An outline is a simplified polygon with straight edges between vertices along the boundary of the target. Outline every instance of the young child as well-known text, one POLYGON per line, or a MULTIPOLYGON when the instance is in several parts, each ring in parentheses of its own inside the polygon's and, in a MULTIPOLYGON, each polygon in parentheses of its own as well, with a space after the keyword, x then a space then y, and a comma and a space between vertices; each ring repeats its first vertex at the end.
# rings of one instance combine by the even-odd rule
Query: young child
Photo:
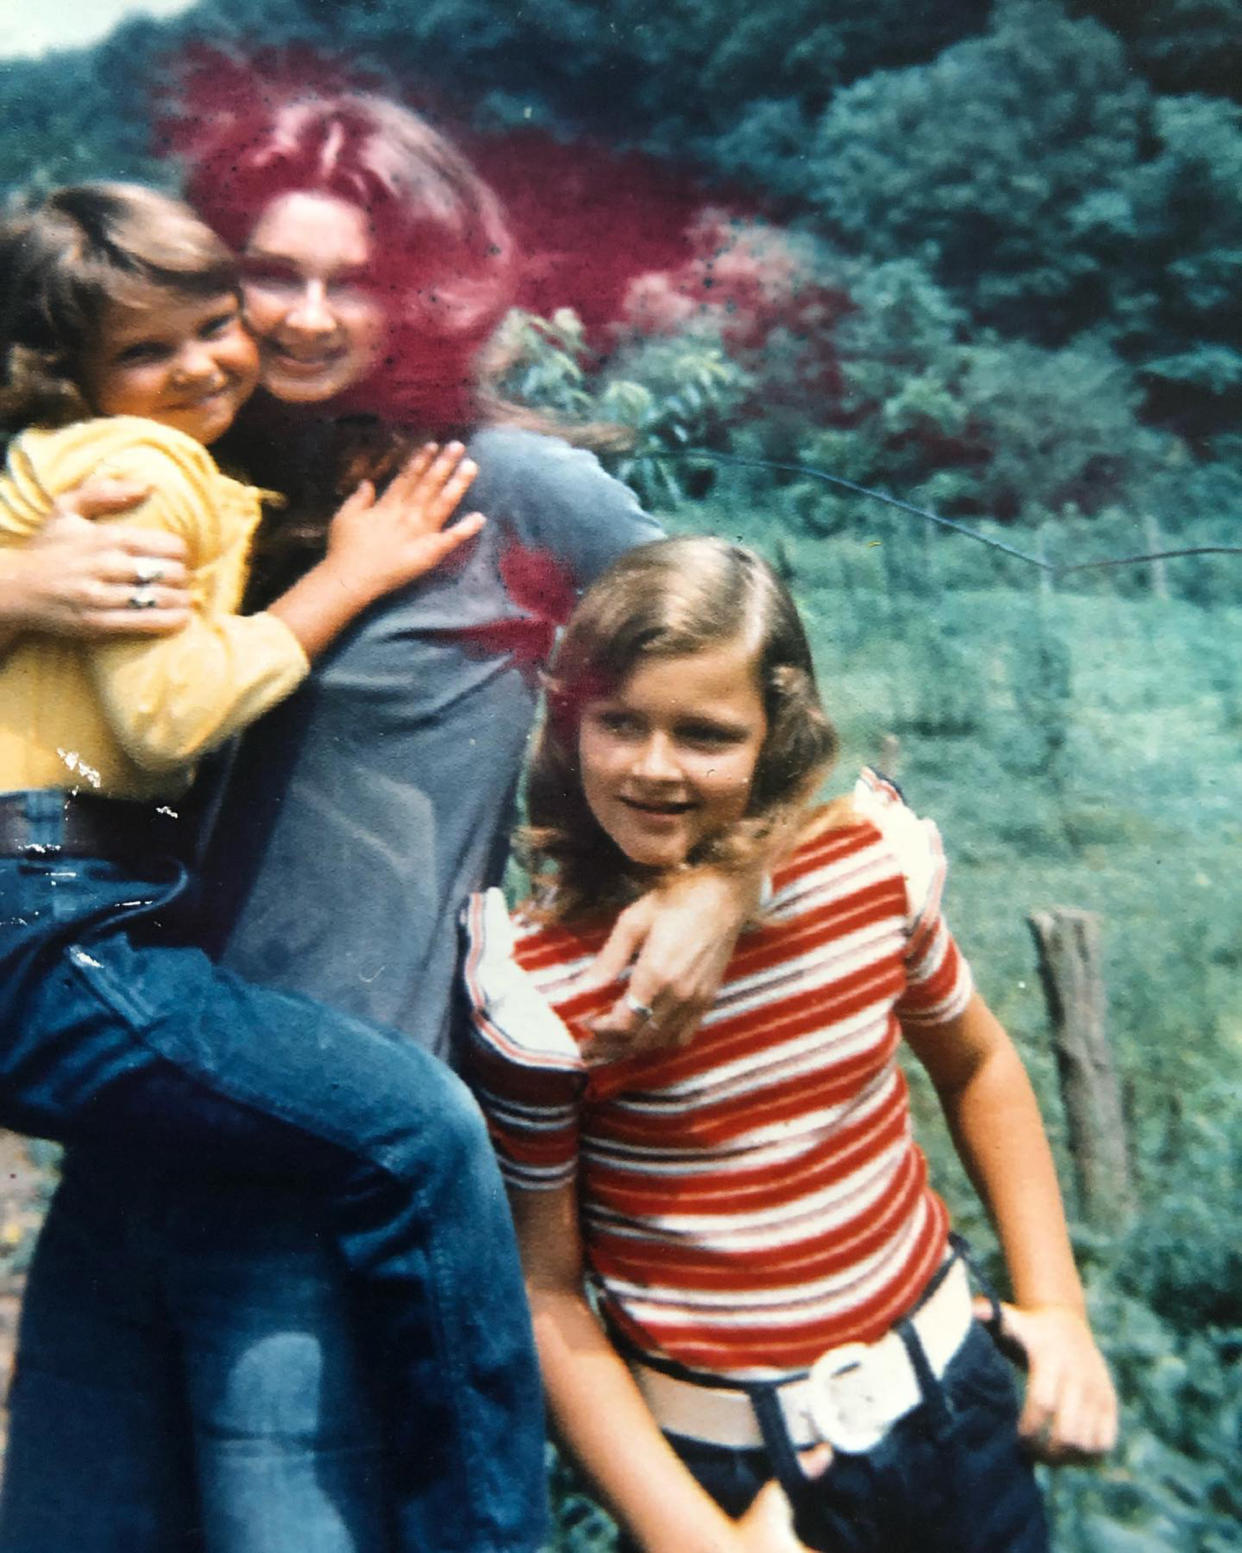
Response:
POLYGON ((1053 1456, 1097 1454, 1111 1446, 1116 1424, 1112 1385, 1088 1327, 1051 1160, 1031 1088, 1013 1046, 978 994, 938 908, 944 868, 935 827, 914 817, 891 786, 865 772, 851 802, 807 806, 836 742, 818 702, 808 645, 788 592, 755 555, 713 539, 675 539, 629 553, 590 589, 573 615, 552 665, 547 716, 528 777, 532 851, 546 890, 511 926, 497 892, 471 902, 466 977, 475 1013, 470 1066, 512 1196, 549 1405, 558 1429, 639 1548, 654 1553, 798 1547, 772 1479, 787 1493, 802 1544, 819 1549, 962 1553, 1047 1547, 1040 1497, 1020 1442, 1012 1383, 987 1329, 974 1319, 965 1270, 911 1132, 906 1085, 895 1058, 901 1034, 930 1072, 960 1153, 996 1225, 1014 1287, 1013 1329, 1031 1369, 1023 1428, 1053 1456), (623 904, 655 877, 706 857, 741 860, 787 836, 759 922, 742 936, 712 1011, 689 1046, 591 1067, 589 1023, 609 995, 577 982, 623 904))
MULTIPOLYGON (((363 487, 334 519, 326 557, 262 615, 236 615, 261 494, 220 474, 205 448, 226 430, 257 379, 257 353, 241 322, 233 257, 186 207, 141 187, 101 184, 64 189, 0 227, 0 425, 14 432, 0 489, 0 532, 11 544, 38 530, 56 495, 98 470, 150 489, 136 520, 186 543, 194 614, 177 635, 86 644, 26 633, 0 661, 0 1124, 65 1141, 103 1138, 165 1170, 213 1166, 309 1187, 324 1196, 345 1262, 369 1292, 397 1393, 398 1546, 512 1550, 538 1546, 542 1447, 537 1377, 512 1232, 480 1117, 463 1085, 422 1050, 311 1002, 244 985, 188 946, 178 912, 191 884, 185 861, 194 848, 177 817, 198 758, 290 693, 334 634, 386 591, 416 579, 479 530, 480 515, 443 528, 474 474, 458 447, 423 450, 379 498, 363 487)), ((160 604, 158 566, 133 574, 132 608, 160 604)), ((5 1546, 38 1545, 6 1505, 5 1546)))

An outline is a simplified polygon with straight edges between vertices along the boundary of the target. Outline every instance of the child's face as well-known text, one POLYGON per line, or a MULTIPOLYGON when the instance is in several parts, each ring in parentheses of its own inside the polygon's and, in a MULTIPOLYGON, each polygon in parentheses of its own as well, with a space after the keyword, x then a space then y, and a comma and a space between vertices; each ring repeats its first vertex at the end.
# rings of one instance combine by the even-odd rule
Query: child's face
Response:
POLYGON ((631 861, 649 868, 667 868, 681 864, 699 843, 743 816, 767 727, 753 653, 737 642, 678 657, 650 659, 636 667, 614 694, 585 703, 579 730, 579 757, 584 796, 598 823, 631 861))
POLYGON ((207 445, 224 433, 258 382, 258 350, 242 324, 239 302, 230 292, 206 299, 190 298, 152 288, 136 301, 111 303, 105 311, 97 342, 82 360, 82 388, 93 409, 99 414, 143 416, 184 433, 207 445))

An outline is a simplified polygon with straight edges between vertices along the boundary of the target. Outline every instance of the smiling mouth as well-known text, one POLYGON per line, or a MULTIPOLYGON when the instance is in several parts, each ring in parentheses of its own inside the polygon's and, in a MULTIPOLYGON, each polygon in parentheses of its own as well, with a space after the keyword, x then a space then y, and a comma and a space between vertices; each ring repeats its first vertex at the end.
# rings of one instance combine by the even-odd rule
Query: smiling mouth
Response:
POLYGON ((641 815, 662 818, 675 818, 690 812, 694 805, 688 801, 679 801, 645 799, 623 796, 619 801, 628 808, 641 815))
POLYGON ((341 361, 345 353, 341 350, 333 350, 309 356, 298 354, 284 347, 268 344, 266 348, 268 354, 287 370, 310 375, 333 367, 341 361))
POLYGON ((213 407, 232 398, 234 393, 233 385, 227 382, 181 402, 179 409, 188 412, 194 412, 213 407))

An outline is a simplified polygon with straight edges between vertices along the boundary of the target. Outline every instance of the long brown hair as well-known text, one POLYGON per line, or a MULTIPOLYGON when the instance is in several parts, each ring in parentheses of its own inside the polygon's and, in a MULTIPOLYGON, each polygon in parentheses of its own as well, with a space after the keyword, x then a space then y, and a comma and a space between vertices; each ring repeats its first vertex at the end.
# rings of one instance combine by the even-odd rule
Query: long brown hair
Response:
POLYGON ((799 817, 836 753, 836 735, 819 701, 810 649, 793 598, 770 566, 751 550, 710 537, 667 539, 627 552, 594 583, 575 609, 551 663, 546 681, 546 711, 527 776, 528 825, 522 836, 523 852, 536 875, 551 871, 548 910, 561 920, 622 901, 636 889, 631 866, 591 813, 583 792, 578 752, 579 723, 585 702, 612 693, 643 660, 681 656, 739 640, 751 651, 768 727, 759 753, 746 816, 723 833, 706 841, 688 861, 740 865, 799 817))
POLYGON ((452 142, 412 109, 367 92, 300 88, 223 58, 210 70, 210 54, 185 74, 186 111, 168 126, 168 139, 186 166, 186 191, 191 203, 242 256, 254 224, 273 200, 296 192, 329 195, 359 209, 367 220, 372 252, 365 281, 384 304, 391 332, 384 360, 365 382, 344 391, 336 410, 373 413, 392 423, 441 437, 462 431, 478 418, 477 357, 510 305, 514 293, 516 253, 500 201, 452 142))

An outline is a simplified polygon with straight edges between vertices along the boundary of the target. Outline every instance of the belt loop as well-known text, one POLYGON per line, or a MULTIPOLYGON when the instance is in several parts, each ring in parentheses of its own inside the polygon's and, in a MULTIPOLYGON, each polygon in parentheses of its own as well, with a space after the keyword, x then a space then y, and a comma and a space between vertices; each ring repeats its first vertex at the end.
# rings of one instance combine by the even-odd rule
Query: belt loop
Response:
MULTIPOLYGON (((930 1365, 918 1334, 909 1318, 904 1318, 895 1328, 908 1354, 920 1387, 926 1418, 928 1435, 935 1446, 945 1457, 942 1485, 943 1500, 938 1512, 944 1522, 943 1530, 958 1526, 967 1508, 962 1495, 960 1474, 954 1470, 949 1453, 953 1450, 952 1423, 952 1407, 942 1380, 937 1378, 930 1365)), ((963 1523, 960 1527, 961 1535, 953 1537, 952 1546, 968 1546, 967 1526, 963 1523)))
POLYGON ((63 839, 64 831, 66 802, 64 793, 57 789, 39 789, 26 791, 23 795, 27 822, 30 826, 32 849, 58 848, 63 839))
POLYGON ((1001 1330, 1002 1315, 1000 1298, 992 1283, 983 1272, 967 1239, 955 1230, 949 1233, 949 1242, 955 1254, 963 1261, 982 1294, 989 1304, 989 1315, 985 1324, 994 1337, 998 1337, 1001 1330))
POLYGON ((913 1367, 932 1434, 937 1436, 951 1420, 950 1410, 943 1387, 931 1367, 920 1339, 911 1319, 907 1317, 899 1321, 894 1329, 900 1338, 913 1367))
POLYGON ((767 1452, 777 1477, 793 1508, 797 1510, 807 1491, 809 1480, 802 1471, 788 1433, 777 1386, 759 1383, 747 1387, 767 1452))

